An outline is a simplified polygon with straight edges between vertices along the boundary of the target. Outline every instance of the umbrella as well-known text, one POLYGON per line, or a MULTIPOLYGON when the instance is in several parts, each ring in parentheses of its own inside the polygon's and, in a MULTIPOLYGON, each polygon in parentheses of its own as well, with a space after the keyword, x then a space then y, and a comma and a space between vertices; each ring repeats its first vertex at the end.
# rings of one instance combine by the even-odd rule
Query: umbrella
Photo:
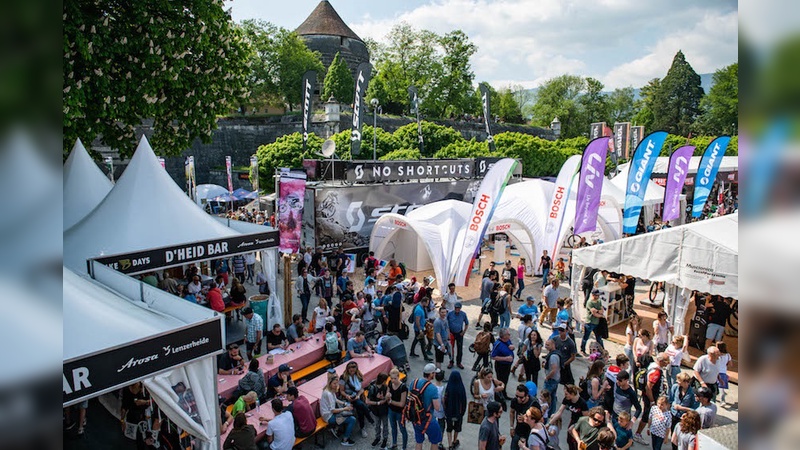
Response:
POLYGON ((255 199, 259 196, 258 195, 256 191, 248 191, 242 188, 238 188, 232 193, 234 197, 238 200, 251 199, 255 199))
POLYGON ((212 184, 201 184, 196 187, 196 198, 201 199, 210 199, 220 195, 226 194, 228 192, 227 189, 221 186, 212 184))
POLYGON ((233 202, 239 200, 234 196, 226 193, 221 195, 220 195, 211 199, 211 201, 220 202, 233 202))

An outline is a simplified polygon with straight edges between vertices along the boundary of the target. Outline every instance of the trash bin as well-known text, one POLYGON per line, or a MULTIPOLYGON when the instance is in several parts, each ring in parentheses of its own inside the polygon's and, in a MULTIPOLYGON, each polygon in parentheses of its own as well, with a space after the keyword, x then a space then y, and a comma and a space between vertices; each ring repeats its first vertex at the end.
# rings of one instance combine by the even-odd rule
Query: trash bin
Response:
POLYGON ((266 328, 267 320, 268 295, 254 295, 249 298, 249 306, 253 309, 254 313, 258 315, 263 319, 265 328, 266 328))

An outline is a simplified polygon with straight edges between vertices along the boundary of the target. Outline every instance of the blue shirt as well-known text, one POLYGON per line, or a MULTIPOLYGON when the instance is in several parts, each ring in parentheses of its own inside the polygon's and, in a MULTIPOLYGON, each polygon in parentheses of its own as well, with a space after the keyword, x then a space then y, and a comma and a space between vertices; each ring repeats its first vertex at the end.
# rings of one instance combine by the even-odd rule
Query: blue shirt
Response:
POLYGON ((366 339, 360 343, 356 342, 356 338, 350 338, 347 343, 347 355, 350 359, 355 354, 360 354, 364 352, 367 344, 366 339))
POLYGON ((539 314, 538 308, 535 304, 530 306, 529 307, 526 302, 526 304, 521 305, 518 310, 518 315, 523 316, 530 314, 533 318, 536 318, 539 314))
MULTIPOLYGON (((442 343, 446 346, 449 341, 449 333, 447 324, 446 320, 442 320, 439 316, 434 322, 434 333, 441 336, 442 343)), ((434 345, 438 347, 439 346, 438 342, 434 341, 434 345)))
POLYGON ((449 331, 455 334, 459 333, 470 325, 466 314, 463 310, 458 313, 454 311, 449 311, 446 317, 449 328, 449 331))
POLYGON ((262 330, 262 338, 263 336, 264 322, 262 317, 257 314, 253 314, 252 318, 249 320, 245 317, 246 331, 246 341, 252 343, 257 343, 257 333, 262 330))
POLYGON ((382 307, 384 302, 384 298, 388 297, 386 296, 382 296, 384 297, 376 297, 372 302, 373 306, 373 315, 376 317, 380 317, 382 316, 382 312, 374 309, 376 307, 382 307))
POLYGON ((623 427, 618 424, 616 420, 614 422, 614 428, 616 433, 616 437, 615 446, 621 448, 628 444, 632 438, 633 431, 629 429, 623 427))
POLYGON ((669 394, 669 399, 671 403, 671 413, 675 416, 680 417, 686 412, 676 410, 674 406, 677 405, 695 409, 701 404, 696 400, 694 391, 690 385, 685 394, 681 398, 680 393, 680 386, 676 383, 671 386, 669 394))
POLYGON ((422 331, 424 328, 426 320, 426 315, 424 307, 420 304, 415 305, 413 314, 414 316, 414 330, 417 332, 422 331))
MULTIPOLYGON (((495 343, 494 347, 491 354, 491 358, 497 357, 501 357, 514 356, 514 353, 509 347, 512 341, 504 342, 498 339, 495 343)), ((503 361, 496 361, 495 364, 504 364, 511 365, 511 362, 503 361)))
POLYGON ((567 309, 563 309, 563 310, 558 311, 554 328, 557 328, 561 323, 569 325, 570 319, 570 314, 568 310, 567 309))
MULTIPOLYGON (((431 382, 429 386, 425 390, 422 395, 423 399, 423 404, 424 408, 430 410, 433 400, 439 399, 438 388, 431 382)), ((412 385, 412 389, 421 389, 428 382, 423 378, 415 380, 415 384, 412 385)))

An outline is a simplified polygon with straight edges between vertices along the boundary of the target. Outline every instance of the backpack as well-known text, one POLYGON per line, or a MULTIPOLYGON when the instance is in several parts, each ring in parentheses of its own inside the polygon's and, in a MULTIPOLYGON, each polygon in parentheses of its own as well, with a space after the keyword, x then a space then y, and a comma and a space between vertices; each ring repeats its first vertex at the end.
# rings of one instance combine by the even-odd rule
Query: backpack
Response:
POLYGON ((365 270, 371 269, 376 267, 377 259, 371 257, 367 257, 365 260, 364 264, 365 266, 365 270))
POLYGON ((499 315, 504 313, 506 310, 506 298, 508 294, 504 291, 498 293, 494 300, 492 302, 491 307, 492 311, 499 315))
POLYGON ((415 312, 417 308, 422 308, 423 310, 423 317, 421 325, 424 327, 425 325, 425 312, 423 307, 419 304, 416 304, 413 309, 407 320, 409 322, 407 323, 414 325, 415 323, 415 316, 416 318, 415 312))
POLYGON ((558 357, 559 365, 559 369, 563 369, 563 360, 560 353, 559 352, 554 350, 554 351, 549 352, 545 357, 544 361, 545 363, 544 368, 549 371, 549 365, 550 359, 552 355, 556 355, 558 357))
POLYGON ((325 338, 326 354, 332 354, 340 352, 339 345, 339 340, 337 334, 334 332, 327 332, 325 338))
POLYGON ((400 267, 402 276, 404 280, 406 278, 407 272, 406 267, 404 263, 401 262, 397 264, 400 267))
POLYGON ((478 333, 478 334, 473 345, 473 347, 476 353, 482 355, 489 353, 491 346, 491 333, 483 331, 478 333))
POLYGON ((645 387, 647 383, 647 375, 648 369, 644 368, 637 371, 634 378, 634 388, 637 390, 642 391, 645 387))
POLYGON ((409 421, 416 426, 423 426, 421 433, 424 435, 431 420, 431 414, 429 410, 425 408, 423 398, 425 390, 431 385, 431 381, 426 381, 420 390, 417 387, 419 379, 415 379, 412 384, 412 388, 408 394, 406 404, 403 410, 402 422, 409 421))

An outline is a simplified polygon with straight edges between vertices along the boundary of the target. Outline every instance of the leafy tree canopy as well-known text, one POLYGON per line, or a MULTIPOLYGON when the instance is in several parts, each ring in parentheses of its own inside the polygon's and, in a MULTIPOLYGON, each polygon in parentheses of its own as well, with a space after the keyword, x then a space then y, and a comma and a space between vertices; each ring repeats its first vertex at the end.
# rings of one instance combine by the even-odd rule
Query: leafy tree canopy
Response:
POLYGON ((137 145, 133 130, 145 120, 152 120, 152 145, 160 154, 177 156, 197 138, 208 143, 216 126, 217 115, 227 112, 238 100, 247 96, 247 64, 250 58, 250 51, 220 0, 189 0, 182 2, 117 2, 77 0, 64 4, 63 25, 63 144, 65 153, 69 151, 77 138, 88 144, 99 138, 102 143, 118 150, 123 157, 130 156, 137 145))
POLYGON ((346 104, 352 104, 354 96, 354 80, 351 72, 343 58, 337 52, 325 76, 323 93, 322 98, 324 102, 332 96, 341 103, 346 104))

